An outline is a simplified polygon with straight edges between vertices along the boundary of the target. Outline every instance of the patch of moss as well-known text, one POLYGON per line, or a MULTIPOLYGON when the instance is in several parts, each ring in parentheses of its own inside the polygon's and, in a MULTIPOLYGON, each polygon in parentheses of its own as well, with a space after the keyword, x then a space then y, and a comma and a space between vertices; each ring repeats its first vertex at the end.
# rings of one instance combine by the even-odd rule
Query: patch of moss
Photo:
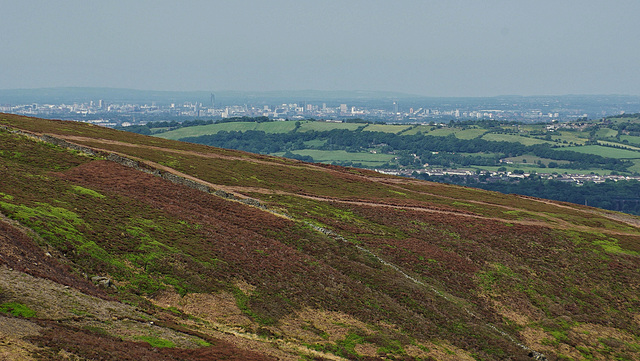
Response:
POLYGON ((135 338, 148 343, 153 347, 160 348, 172 348, 177 346, 174 342, 160 338, 151 336, 139 336, 135 338))
POLYGON ((105 198, 105 196, 98 192, 90 189, 79 186, 72 186, 71 188, 74 193, 82 195, 87 195, 93 197, 103 199, 101 198, 105 198))
POLYGON ((605 252, 609 253, 618 254, 633 255, 635 256, 640 255, 640 253, 634 251, 626 250, 620 247, 617 240, 607 239, 601 239, 594 242, 594 244, 600 246, 605 252))
POLYGON ((0 304, 0 312, 7 313, 19 317, 24 317, 26 318, 35 317, 36 312, 31 309, 27 306, 23 304, 16 302, 9 302, 7 303, 0 304))
POLYGON ((11 195, 0 192, 0 198, 10 201, 14 199, 15 198, 11 195))

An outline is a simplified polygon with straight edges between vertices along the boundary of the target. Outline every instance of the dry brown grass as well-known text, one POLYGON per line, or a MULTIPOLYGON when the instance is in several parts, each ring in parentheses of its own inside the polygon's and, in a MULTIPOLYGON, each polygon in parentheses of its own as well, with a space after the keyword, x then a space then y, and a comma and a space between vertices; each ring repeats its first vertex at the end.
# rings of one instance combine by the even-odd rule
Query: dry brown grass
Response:
POLYGON ((176 293, 171 291, 163 291, 150 300, 157 305, 165 308, 174 307, 183 312, 207 321, 217 323, 224 324, 230 327, 237 327, 241 329, 250 328, 256 324, 240 310, 237 305, 234 296, 229 292, 223 291, 216 293, 207 294, 195 293, 188 294, 183 297, 176 293))

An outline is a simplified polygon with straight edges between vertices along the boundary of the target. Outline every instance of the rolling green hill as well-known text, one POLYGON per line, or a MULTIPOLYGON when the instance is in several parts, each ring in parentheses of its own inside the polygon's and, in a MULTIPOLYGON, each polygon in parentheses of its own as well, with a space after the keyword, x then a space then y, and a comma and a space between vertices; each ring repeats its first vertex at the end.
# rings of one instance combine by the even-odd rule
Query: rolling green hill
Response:
POLYGON ((575 205, 390 176, 367 170, 309 163, 140 135, 74 122, 54 121, 0 114, 0 354, 17 360, 70 358, 136 360, 346 360, 476 360, 639 359, 640 353, 640 217, 575 205))

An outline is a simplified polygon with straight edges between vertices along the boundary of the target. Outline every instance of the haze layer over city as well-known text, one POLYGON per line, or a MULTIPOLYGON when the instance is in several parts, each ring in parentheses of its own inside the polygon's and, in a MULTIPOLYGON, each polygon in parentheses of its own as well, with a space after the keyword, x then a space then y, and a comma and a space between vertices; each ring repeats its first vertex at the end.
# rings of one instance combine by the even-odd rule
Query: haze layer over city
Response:
POLYGON ((23 1, 4 4, 0 19, 0 46, 3 50, 0 66, 0 89, 21 89, 63 87, 102 87, 153 90, 221 92, 226 91, 296 91, 309 89, 331 91, 385 91, 432 97, 486 97, 506 95, 640 94, 640 69, 636 66, 640 50, 635 45, 640 26, 636 19, 640 6, 637 1, 540 1, 527 3, 507 1, 346 1, 302 2, 277 0, 268 2, 252 1, 222 2, 119 1, 101 2, 67 1, 63 2, 23 1))

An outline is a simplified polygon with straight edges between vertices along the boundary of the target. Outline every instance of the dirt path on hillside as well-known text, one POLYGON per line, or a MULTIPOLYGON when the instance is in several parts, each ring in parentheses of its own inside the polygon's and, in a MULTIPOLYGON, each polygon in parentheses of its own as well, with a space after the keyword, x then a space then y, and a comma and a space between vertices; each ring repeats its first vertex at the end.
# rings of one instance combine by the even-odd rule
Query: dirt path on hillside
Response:
MULTIPOLYGON (((640 220, 631 215, 611 213, 605 210, 591 209, 580 209, 568 204, 563 204, 563 202, 549 200, 522 195, 513 195, 515 196, 535 202, 551 205, 556 207, 594 214, 606 218, 616 221, 621 222, 633 227, 640 227, 640 220)), ((445 199, 458 200, 458 199, 451 197, 434 193, 405 188, 398 184, 406 184, 425 185, 418 180, 410 179, 378 178, 370 177, 371 181, 379 182, 398 189, 411 191, 419 194, 428 195, 445 199)), ((513 207, 495 203, 491 203, 468 199, 465 202, 476 204, 494 206, 508 210, 534 213, 520 208, 513 207)), ((551 219, 558 220, 557 218, 546 215, 542 215, 538 213, 535 214, 551 219)))
MULTIPOLYGON (((115 154, 136 160, 150 167, 167 172, 204 185, 216 190, 221 190, 231 194, 241 199, 249 198, 244 193, 276 194, 294 196, 316 201, 329 202, 360 206, 380 207, 433 213, 516 224, 563 229, 593 230, 593 227, 577 225, 556 217, 519 208, 473 200, 467 202, 483 205, 503 208, 509 210, 526 212, 534 214, 549 220, 549 222, 530 220, 511 220, 494 217, 489 217, 473 214, 421 207, 384 204, 359 200, 347 200, 336 198, 307 195, 258 187, 227 186, 211 183, 161 164, 103 148, 97 148, 93 145, 88 147, 101 151, 115 154)), ((345 174, 336 170, 304 162, 289 164, 246 157, 233 156, 216 153, 206 153, 194 151, 170 149, 156 146, 135 144, 112 140, 65 135, 55 135, 67 141, 76 142, 82 145, 99 143, 134 148, 148 149, 164 152, 210 158, 244 161, 272 166, 280 166, 287 167, 296 166, 333 173, 345 174)), ((352 176, 404 190, 445 199, 458 200, 455 198, 422 191, 403 188, 399 184, 408 184, 425 185, 418 180, 399 178, 379 177, 351 174, 352 176)), ((595 214, 636 227, 640 226, 640 220, 636 220, 631 217, 615 216, 595 211, 580 210, 563 204, 531 197, 525 197, 526 199, 576 211, 586 212, 595 214)), ((638 235, 632 233, 600 228, 595 228, 605 233, 623 235, 638 235)))

